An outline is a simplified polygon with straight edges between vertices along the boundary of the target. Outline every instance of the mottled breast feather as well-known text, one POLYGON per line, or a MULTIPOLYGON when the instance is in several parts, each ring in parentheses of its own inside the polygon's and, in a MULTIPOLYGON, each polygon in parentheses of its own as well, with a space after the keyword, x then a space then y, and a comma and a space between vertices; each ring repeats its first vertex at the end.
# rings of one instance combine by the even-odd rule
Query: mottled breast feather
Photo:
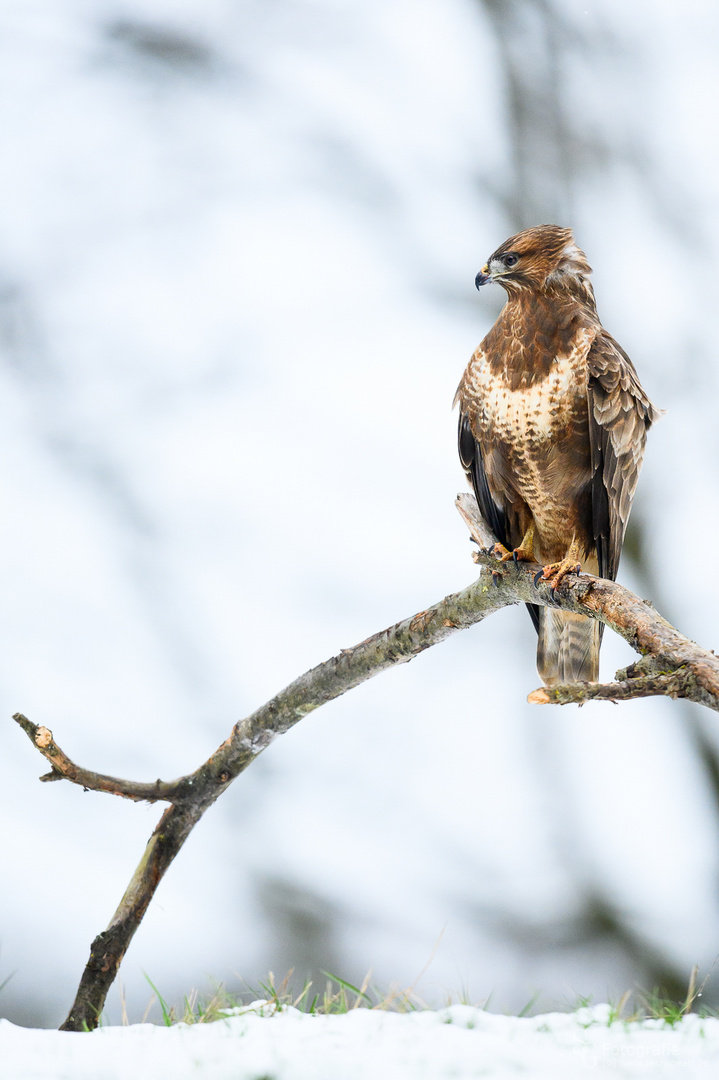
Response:
POLYGON ((487 492, 506 520, 506 546, 517 547, 532 519, 537 529, 537 557, 548 562, 562 557, 575 533, 588 534, 584 545, 588 553, 591 547, 590 499, 591 463, 588 435, 587 359, 597 328, 578 313, 561 312, 566 317, 553 323, 544 304, 536 312, 524 301, 521 312, 511 310, 492 329, 473 356, 458 391, 461 415, 465 417, 485 469, 487 492), (536 333, 518 334, 518 325, 528 323, 536 333))

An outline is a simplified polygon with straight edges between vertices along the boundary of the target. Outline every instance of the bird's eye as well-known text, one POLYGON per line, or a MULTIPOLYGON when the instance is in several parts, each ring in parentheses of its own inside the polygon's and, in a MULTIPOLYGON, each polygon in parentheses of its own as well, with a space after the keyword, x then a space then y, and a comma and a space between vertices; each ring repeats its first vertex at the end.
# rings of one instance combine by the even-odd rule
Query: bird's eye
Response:
POLYGON ((511 253, 504 256, 504 264, 508 267, 514 267, 518 263, 519 259, 518 255, 511 253))

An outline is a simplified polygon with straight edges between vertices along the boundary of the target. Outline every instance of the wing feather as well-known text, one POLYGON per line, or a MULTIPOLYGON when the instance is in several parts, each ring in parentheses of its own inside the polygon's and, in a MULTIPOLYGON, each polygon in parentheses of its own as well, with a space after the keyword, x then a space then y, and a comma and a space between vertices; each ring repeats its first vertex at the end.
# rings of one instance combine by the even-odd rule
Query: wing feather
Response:
POLYGON ((460 460, 474 491, 482 516, 502 544, 508 546, 507 526, 506 515, 503 509, 496 503, 491 494, 480 447, 473 434, 469 417, 460 410, 458 437, 458 445, 460 460))
POLYGON ((594 341, 588 354, 588 403, 592 477, 592 516, 600 576, 615 580, 624 536, 643 458, 647 431, 659 414, 644 392, 630 358, 610 335, 603 330, 594 341))
MULTIPOLYGON (((461 409, 461 399, 458 392, 460 403, 460 409, 458 433, 458 446, 460 460, 475 494, 481 514, 500 542, 507 548, 512 548, 509 532, 506 512, 492 497, 480 446, 472 431, 470 417, 461 409)), ((539 633, 539 606, 528 604, 526 606, 535 628, 539 633)))

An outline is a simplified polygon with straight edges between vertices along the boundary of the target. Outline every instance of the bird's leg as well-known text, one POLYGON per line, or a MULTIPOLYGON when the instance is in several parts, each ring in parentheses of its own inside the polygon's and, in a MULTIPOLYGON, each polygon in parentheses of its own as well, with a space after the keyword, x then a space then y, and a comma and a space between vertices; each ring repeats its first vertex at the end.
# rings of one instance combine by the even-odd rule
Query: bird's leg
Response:
POLYGON ((519 561, 526 561, 531 562, 535 561, 534 550, 534 539, 535 527, 533 521, 529 526, 518 548, 510 551, 503 545, 499 543, 495 545, 494 554, 500 558, 502 562, 513 560, 515 563, 519 561))
POLYGON ((557 589, 565 577, 571 573, 579 573, 581 569, 580 554, 580 544, 575 536, 566 555, 561 561, 545 566, 541 575, 537 575, 535 581, 540 580, 548 581, 553 591, 557 589))

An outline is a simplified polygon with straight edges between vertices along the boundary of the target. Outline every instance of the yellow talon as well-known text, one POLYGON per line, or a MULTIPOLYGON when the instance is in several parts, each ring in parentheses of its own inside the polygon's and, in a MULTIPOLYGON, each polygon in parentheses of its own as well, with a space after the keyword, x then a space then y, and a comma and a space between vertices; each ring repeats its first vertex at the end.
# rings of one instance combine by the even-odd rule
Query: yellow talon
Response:
POLYGON ((516 561, 526 561, 531 562, 535 561, 534 548, 534 524, 532 523, 527 530, 519 546, 510 552, 505 546, 499 543, 495 545, 494 554, 499 557, 504 562, 512 560, 516 561))

